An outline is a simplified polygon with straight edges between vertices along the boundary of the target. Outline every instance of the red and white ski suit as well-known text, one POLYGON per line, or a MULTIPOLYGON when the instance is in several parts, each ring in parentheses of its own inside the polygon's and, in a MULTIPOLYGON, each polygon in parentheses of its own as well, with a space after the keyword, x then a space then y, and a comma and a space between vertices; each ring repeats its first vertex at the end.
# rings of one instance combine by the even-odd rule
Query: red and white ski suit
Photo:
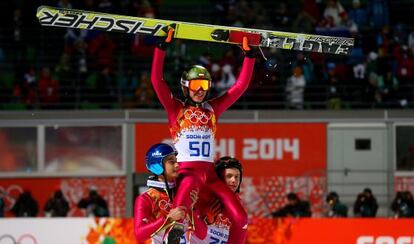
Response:
MULTIPOLYGON (((166 218, 172 208, 172 203, 165 188, 165 183, 158 181, 148 180, 149 189, 140 195, 135 199, 134 210, 134 231, 136 240, 141 243, 150 239, 152 244, 162 244, 165 237, 165 230, 172 225, 172 221, 166 218)), ((204 237, 206 232, 206 225, 201 219, 196 218, 193 223, 185 223, 194 225, 195 236, 204 237)), ((171 190, 174 186, 170 186, 171 190)))
POLYGON ((178 151, 177 160, 179 164, 180 181, 176 197, 174 199, 174 206, 185 206, 188 210, 191 204, 190 191, 199 189, 201 194, 210 192, 224 203, 226 215, 230 218, 232 224, 228 244, 240 244, 245 242, 247 233, 247 214, 233 192, 218 178, 214 170, 215 144, 215 136, 217 121, 221 114, 229 108, 245 91, 248 87, 254 68, 255 59, 246 57, 244 59, 241 71, 237 80, 233 86, 225 93, 221 96, 203 103, 199 106, 195 106, 181 102, 173 97, 167 84, 163 79, 163 69, 166 52, 156 47, 152 64, 151 80, 156 93, 161 103, 167 112, 169 128, 174 145, 178 151))

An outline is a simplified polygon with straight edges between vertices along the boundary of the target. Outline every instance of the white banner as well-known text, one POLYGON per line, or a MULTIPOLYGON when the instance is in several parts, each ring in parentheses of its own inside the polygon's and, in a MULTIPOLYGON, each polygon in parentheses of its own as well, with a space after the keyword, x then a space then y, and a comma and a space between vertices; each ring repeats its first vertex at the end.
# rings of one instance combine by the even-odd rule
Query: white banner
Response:
MULTIPOLYGON (((91 218, 0 218, 0 244, 58 244, 68 244, 87 243, 87 237, 90 230, 96 229, 99 224, 95 222, 95 219, 91 218)), ((98 221, 105 221, 105 219, 101 219, 98 221)))

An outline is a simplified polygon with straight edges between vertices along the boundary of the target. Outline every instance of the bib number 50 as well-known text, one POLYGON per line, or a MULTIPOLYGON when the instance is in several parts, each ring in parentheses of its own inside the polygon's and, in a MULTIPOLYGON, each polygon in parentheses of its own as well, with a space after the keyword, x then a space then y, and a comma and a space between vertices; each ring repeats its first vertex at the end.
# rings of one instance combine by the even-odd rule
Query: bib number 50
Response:
POLYGON ((199 157, 197 156, 209 157, 210 155, 210 142, 206 142, 192 141, 193 142, 189 142, 190 156, 199 157))

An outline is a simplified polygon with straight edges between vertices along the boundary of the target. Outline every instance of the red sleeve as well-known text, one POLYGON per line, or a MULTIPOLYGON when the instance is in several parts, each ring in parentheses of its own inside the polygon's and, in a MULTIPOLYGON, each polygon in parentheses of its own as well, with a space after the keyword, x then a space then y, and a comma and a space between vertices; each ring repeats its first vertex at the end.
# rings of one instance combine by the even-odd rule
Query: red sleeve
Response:
POLYGON ((245 57, 243 63, 241 71, 235 83, 228 91, 218 98, 214 99, 209 102, 213 109, 215 113, 217 118, 225 111, 234 103, 235 103, 240 96, 246 91, 250 82, 254 68, 255 60, 254 58, 245 57))
POLYGON ((154 52, 154 56, 152 64, 151 77, 151 81, 156 94, 161 103, 165 109, 168 115, 168 120, 171 122, 175 121, 178 111, 181 106, 180 102, 174 98, 167 84, 163 78, 163 70, 166 53, 165 51, 155 47, 154 52))
POLYGON ((165 217, 161 217, 152 222, 152 208, 153 202, 148 194, 144 193, 137 197, 135 201, 134 212, 134 229, 135 237, 137 241, 143 241, 151 238, 151 235, 157 231, 164 223, 166 219, 165 217))

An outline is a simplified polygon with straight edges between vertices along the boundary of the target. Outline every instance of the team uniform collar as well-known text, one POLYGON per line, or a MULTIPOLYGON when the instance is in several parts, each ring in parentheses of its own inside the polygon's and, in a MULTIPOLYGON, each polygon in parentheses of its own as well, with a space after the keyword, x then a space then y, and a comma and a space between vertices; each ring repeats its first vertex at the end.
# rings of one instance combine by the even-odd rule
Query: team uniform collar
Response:
MULTIPOLYGON (((147 180, 147 186, 151 188, 151 187, 154 188, 165 189, 166 191, 166 186, 165 182, 158 181, 154 180, 147 180)), ((168 182, 168 185, 170 189, 176 188, 175 187, 175 183, 173 182, 168 182)))

